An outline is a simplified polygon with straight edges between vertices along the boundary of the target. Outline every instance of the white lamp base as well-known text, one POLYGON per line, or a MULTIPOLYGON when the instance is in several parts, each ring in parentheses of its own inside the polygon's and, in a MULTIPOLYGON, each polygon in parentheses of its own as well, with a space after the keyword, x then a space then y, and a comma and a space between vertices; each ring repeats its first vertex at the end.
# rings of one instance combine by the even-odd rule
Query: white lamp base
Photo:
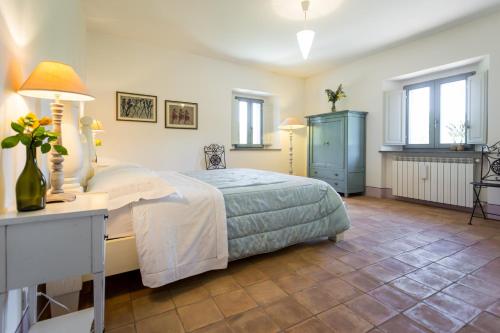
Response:
POLYGON ((64 193, 58 193, 54 194, 50 193, 47 194, 47 203, 67 202, 70 202, 75 200, 76 198, 76 194, 63 192, 64 193))

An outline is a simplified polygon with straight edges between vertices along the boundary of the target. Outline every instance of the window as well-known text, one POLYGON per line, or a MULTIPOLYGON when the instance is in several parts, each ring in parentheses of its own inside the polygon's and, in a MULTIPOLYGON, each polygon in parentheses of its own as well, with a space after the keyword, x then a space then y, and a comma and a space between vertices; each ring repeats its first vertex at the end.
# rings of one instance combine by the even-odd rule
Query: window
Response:
POLYGON ((236 97, 237 102, 238 124, 238 143, 234 145, 242 148, 246 147, 251 148, 256 148, 263 147, 263 108, 264 100, 244 97, 236 97))
POLYGON ((465 131, 467 94, 467 78, 475 73, 467 73, 446 78, 410 85, 405 87, 407 99, 407 148, 444 148, 456 143, 466 143, 465 131))

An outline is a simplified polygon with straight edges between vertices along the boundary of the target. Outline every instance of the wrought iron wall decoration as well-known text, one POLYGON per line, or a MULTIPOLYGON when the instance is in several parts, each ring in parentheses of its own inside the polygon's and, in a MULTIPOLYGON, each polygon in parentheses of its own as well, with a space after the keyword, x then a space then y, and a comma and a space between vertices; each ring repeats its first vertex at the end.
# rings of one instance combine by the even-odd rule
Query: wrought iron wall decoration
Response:
POLYGON ((225 147, 222 145, 216 144, 212 144, 204 147, 206 167, 207 170, 222 169, 226 169, 225 152, 225 147))

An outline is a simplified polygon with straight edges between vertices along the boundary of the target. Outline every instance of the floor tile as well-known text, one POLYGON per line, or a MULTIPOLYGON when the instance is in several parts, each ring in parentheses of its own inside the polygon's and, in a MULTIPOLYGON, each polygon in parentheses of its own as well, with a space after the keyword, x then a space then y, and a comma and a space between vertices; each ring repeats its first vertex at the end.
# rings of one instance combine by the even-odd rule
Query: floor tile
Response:
POLYGON ((339 305, 335 307, 316 316, 324 323, 336 332, 343 333, 363 333, 368 331, 374 326, 355 313, 344 305, 339 305))
POLYGON ((464 301, 481 309, 485 309, 495 302, 496 298, 479 292, 466 286, 458 284, 454 284, 442 290, 447 294, 464 301))
POLYGON ((234 279, 242 286, 244 287, 260 282, 267 280, 269 277, 259 270, 249 265, 242 268, 236 270, 233 274, 234 279))
POLYGON ((452 282, 437 275, 428 270, 420 269, 410 273, 406 275, 406 276, 431 288, 435 290, 440 290, 446 287, 452 283, 452 282))
POLYGON ((203 301, 185 306, 177 308, 177 311, 184 327, 187 332, 193 331, 200 328, 211 324, 223 319, 224 317, 220 312, 218 308, 212 299, 208 299, 203 301))
POLYGON ((265 311, 273 321, 275 323, 282 329, 285 329, 299 323, 312 316, 311 312, 310 312, 303 306, 293 299, 294 298, 289 297, 265 307, 265 311))
POLYGON ((318 319, 316 318, 311 318, 290 328, 285 331, 288 333, 328 333, 332 332, 331 329, 318 319))
POLYGON ((110 330, 106 330, 106 333, 136 333, 135 325, 134 324, 131 324, 124 326, 110 330))
POLYGON ((413 306, 417 303, 417 300, 393 287, 385 285, 380 287, 369 292, 370 295, 374 297, 379 301, 391 307, 396 310, 401 312, 413 306))
POLYGON ((444 293, 438 293, 426 299, 425 303, 433 307, 439 311, 446 314, 452 316, 457 319, 467 323, 477 316, 481 311, 480 309, 444 293))
POLYGON ((454 282, 458 280, 464 276, 465 274, 459 271, 454 270, 441 265, 436 263, 430 265, 423 268, 423 270, 428 271, 441 277, 447 280, 454 282))
POLYGON ((257 306, 254 300, 247 294, 245 290, 240 289, 214 297, 215 302, 226 318, 232 315, 247 311, 257 306))
POLYGON ((376 280, 365 274, 361 273, 361 271, 357 271, 355 272, 349 273, 342 276, 341 279, 347 282, 357 288, 365 292, 367 292, 376 288, 383 284, 382 282, 376 280))
POLYGON ((288 275, 281 278, 275 281, 278 286, 282 289, 289 294, 292 294, 297 292, 311 287, 317 283, 313 279, 296 274, 291 274, 293 275, 288 275))
POLYGON ((406 274, 413 271, 417 269, 416 267, 407 264, 403 262, 393 258, 390 258, 383 260, 378 263, 377 264, 385 268, 399 273, 402 275, 406 274))
POLYGON ((427 305, 422 303, 420 303, 415 306, 404 312, 406 316, 420 324, 430 330, 437 333, 452 333, 457 331, 465 325, 464 323, 456 319, 447 316, 427 305))
POLYGON ((409 295, 419 300, 424 299, 428 297, 437 292, 437 291, 420 283, 416 281, 406 277, 401 278, 396 280, 390 283, 391 286, 396 288, 409 295))
POLYGON ((105 325, 106 329, 112 329, 118 327, 127 325, 133 323, 134 319, 132 307, 132 302, 123 302, 116 305, 111 306, 107 306, 105 312, 105 325))
POLYGON ((187 287, 182 286, 178 288, 174 288, 170 291, 171 295, 173 301, 177 307, 183 306, 201 301, 210 297, 210 295, 204 287, 200 285, 196 286, 195 285, 191 285, 187 287))
POLYGON ((287 294, 273 282, 270 280, 251 285, 245 289, 248 293, 258 304, 263 305, 269 304, 279 300, 287 296, 287 294))
POLYGON ((325 270, 320 267, 316 265, 311 265, 299 269, 296 271, 299 275, 317 282, 321 281, 326 280, 333 277, 332 275, 325 270))
POLYGON ((354 271, 356 269, 353 267, 348 265, 341 261, 335 259, 331 260, 329 264, 320 266, 326 271, 334 276, 340 276, 354 271))
POLYGON ((468 275, 458 281, 458 283, 485 294, 498 298, 500 298, 500 286, 495 284, 490 283, 483 280, 475 277, 471 275, 468 275))
POLYGON ((270 319, 268 315, 263 312, 262 310, 257 308, 246 312, 241 314, 235 315, 228 319, 228 324, 234 333, 270 333, 279 332, 280 328, 270 319))
POLYGON ((215 323, 193 331, 195 333, 232 333, 231 329, 225 321, 220 321, 215 323))
POLYGON ((365 294, 349 301, 345 303, 345 305, 368 321, 375 326, 377 326, 397 315, 398 313, 391 308, 379 302, 374 298, 370 296, 365 294))
POLYGON ((379 326, 379 328, 382 332, 389 333, 428 333, 429 331, 419 325, 408 318, 402 315, 398 315, 379 326))
POLYGON ((335 298, 328 292, 325 291, 325 289, 316 287, 314 288, 307 289, 293 295, 296 301, 300 303, 312 313, 315 314, 322 312, 333 307, 334 306, 339 304, 339 301, 335 298))
POLYGON ((348 283, 338 278, 328 280, 324 281, 318 284, 319 287, 322 288, 335 299, 342 303, 347 301, 357 296, 361 295, 361 291, 358 289, 352 286, 348 283))
POLYGON ((376 280, 386 283, 398 278, 404 274, 392 270, 378 264, 374 264, 361 269, 361 272, 371 277, 376 280))
POLYGON ((241 288, 232 276, 216 276, 218 277, 212 278, 205 282, 204 286, 210 294, 211 296, 215 296, 221 294, 236 290, 241 288))
POLYGON ((153 316, 136 322, 136 329, 137 333, 161 333, 166 332, 179 333, 183 333, 184 331, 183 327, 176 313, 177 312, 173 310, 168 312, 153 316))
POLYGON ((497 316, 498 317, 500 317, 500 301, 497 301, 497 302, 491 305, 487 308, 487 311, 497 316))
POLYGON ((174 305, 167 290, 159 293, 153 293, 149 295, 133 300, 132 304, 135 321, 154 315, 174 309, 174 305))
POLYGON ((405 263, 412 266, 420 268, 428 265, 432 263, 432 261, 431 261, 420 255, 419 255, 412 253, 405 253, 395 257, 395 260, 396 259, 405 263))
POLYGON ((493 315, 487 312, 483 312, 470 323, 474 328, 478 329, 482 332, 486 333, 491 332, 498 332, 500 328, 500 318, 493 315))

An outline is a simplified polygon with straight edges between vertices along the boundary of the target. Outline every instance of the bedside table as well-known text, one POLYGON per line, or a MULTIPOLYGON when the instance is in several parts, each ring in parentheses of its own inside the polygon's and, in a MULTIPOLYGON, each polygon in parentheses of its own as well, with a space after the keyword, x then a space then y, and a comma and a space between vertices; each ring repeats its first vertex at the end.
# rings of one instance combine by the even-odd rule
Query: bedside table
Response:
MULTIPOLYGON (((28 287, 28 300, 31 331, 43 332, 56 332, 57 327, 69 327, 61 324, 61 316, 37 323, 36 303, 37 285, 48 282, 68 277, 92 273, 94 290, 94 308, 93 312, 95 332, 102 332, 104 327, 104 290, 105 276, 104 272, 105 230, 105 221, 107 214, 107 194, 102 193, 84 194, 77 194, 77 199, 72 202, 47 204, 46 209, 32 212, 8 212, 0 215, 0 310, 3 315, 6 294, 9 290, 28 287), (55 324, 51 329, 51 320, 55 324)), ((67 321, 77 318, 76 322, 81 322, 81 315, 65 316, 67 321)), ((4 327, 0 316, 0 328, 4 327)), ((92 319, 85 310, 86 318, 92 319)), ((72 331, 78 331, 78 327, 73 327, 72 331)))

